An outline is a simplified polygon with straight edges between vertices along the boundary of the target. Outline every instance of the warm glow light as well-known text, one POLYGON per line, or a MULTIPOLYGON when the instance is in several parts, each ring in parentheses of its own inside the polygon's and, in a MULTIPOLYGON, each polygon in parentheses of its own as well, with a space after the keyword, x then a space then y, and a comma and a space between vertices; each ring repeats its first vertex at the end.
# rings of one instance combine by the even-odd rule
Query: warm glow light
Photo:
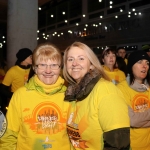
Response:
POLYGON ((42 34, 45 35, 45 33, 42 34))
POLYGON ((86 27, 88 27, 88 24, 85 24, 86 27))
POLYGON ((37 40, 39 40, 39 37, 37 37, 37 40))
POLYGON ((63 15, 65 15, 65 12, 62 12, 63 15))
POLYGON ((113 4, 112 0, 111 2, 110 0, 110 4, 113 4))
POLYGON ((37 30, 37 33, 39 33, 39 30, 37 30))
POLYGON ((137 13, 133 13, 136 15, 137 15, 137 13))
POLYGON ((103 16, 100 16, 100 18, 103 18, 103 16))
POLYGON ((41 10, 41 7, 37 8, 40 10, 41 10))
POLYGON ((67 31, 72 34, 72 31, 70 30, 67 31))
POLYGON ((83 14, 83 18, 84 17, 87 15, 83 14))
POLYGON ((121 10, 120 8, 120 12, 123 12, 122 8, 121 10))
POLYGON ((1 37, 4 38, 5 38, 5 36, 1 37))
POLYGON ((67 23, 67 20, 65 20, 65 23, 67 23))
POLYGON ((110 8, 112 8, 112 5, 110 5, 110 8))
POLYGON ((60 34, 63 35, 63 33, 60 34))
POLYGON ((128 17, 131 17, 129 14, 128 17))
POLYGON ((51 15, 52 18, 55 16, 51 15))
POLYGON ((135 8, 133 8, 132 11, 135 11, 135 8))
POLYGON ((141 15, 141 12, 139 12, 139 15, 141 15))
POLYGON ((118 18, 118 16, 115 16, 115 18, 118 18))
POLYGON ((101 25, 101 23, 98 24, 101 25))
POLYGON ((76 23, 76 27, 77 26, 80 24, 76 23))
POLYGON ((131 12, 128 12, 128 14, 131 14, 131 12))

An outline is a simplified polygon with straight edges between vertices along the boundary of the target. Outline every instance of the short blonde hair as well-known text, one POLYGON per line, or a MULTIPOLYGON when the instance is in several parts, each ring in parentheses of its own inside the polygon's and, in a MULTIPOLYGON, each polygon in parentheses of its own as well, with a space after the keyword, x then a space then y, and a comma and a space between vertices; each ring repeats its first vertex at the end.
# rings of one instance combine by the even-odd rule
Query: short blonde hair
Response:
POLYGON ((48 61, 48 59, 53 60, 59 61, 58 62, 61 67, 62 63, 62 56, 60 50, 54 45, 50 43, 43 43, 39 45, 38 45, 33 52, 33 66, 34 68, 37 64, 37 61, 40 60, 40 61, 45 60, 43 61, 48 61))
POLYGON ((63 71, 63 75, 66 81, 72 84, 77 83, 74 80, 68 73, 66 65, 67 63, 67 59, 68 51, 73 47, 77 47, 85 51, 86 54, 88 59, 89 59, 90 63, 95 67, 93 68, 96 68, 102 76, 103 78, 110 81, 108 77, 105 73, 102 66, 99 61, 98 57, 95 54, 86 44, 79 42, 74 42, 71 46, 67 47, 67 48, 64 53, 64 64, 63 71))

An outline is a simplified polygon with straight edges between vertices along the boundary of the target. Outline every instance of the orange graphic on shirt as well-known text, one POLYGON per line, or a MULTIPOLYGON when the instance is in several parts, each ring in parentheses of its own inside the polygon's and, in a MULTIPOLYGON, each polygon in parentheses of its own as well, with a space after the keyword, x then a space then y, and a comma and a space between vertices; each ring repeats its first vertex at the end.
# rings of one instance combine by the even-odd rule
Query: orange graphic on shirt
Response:
POLYGON ((116 75, 115 78, 115 80, 118 84, 119 80, 119 76, 116 75))
POLYGON ((142 112, 149 108, 150 108, 150 102, 147 95, 141 94, 137 94, 133 99, 132 103, 132 107, 135 112, 142 112))
POLYGON ((65 128, 66 118, 63 118, 63 113, 62 113, 60 108, 55 104, 50 102, 44 102, 42 103, 41 103, 37 106, 35 108, 30 116, 31 117, 24 117, 24 122, 28 124, 29 124, 31 130, 32 130, 38 134, 54 134, 59 132, 65 128))
POLYGON ((76 116, 77 118, 76 113, 78 109, 79 111, 79 108, 77 108, 76 111, 70 113, 69 118, 68 116, 67 127, 67 132, 69 136, 70 140, 72 144, 75 148, 82 148, 84 150, 85 148, 89 148, 88 147, 86 144, 87 141, 83 140, 82 139, 80 135, 85 131, 88 126, 87 122, 86 124, 87 117, 85 116, 84 115, 78 124, 75 123, 76 116))
POLYGON ((24 85, 28 80, 28 74, 27 74, 25 75, 24 76, 24 85))

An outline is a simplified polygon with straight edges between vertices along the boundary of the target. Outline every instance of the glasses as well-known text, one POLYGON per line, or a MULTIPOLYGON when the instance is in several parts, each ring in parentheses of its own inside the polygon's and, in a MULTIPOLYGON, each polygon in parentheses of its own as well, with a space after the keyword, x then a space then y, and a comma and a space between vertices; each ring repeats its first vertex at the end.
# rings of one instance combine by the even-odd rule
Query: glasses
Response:
POLYGON ((38 68, 43 70, 47 69, 47 68, 49 65, 52 70, 56 70, 60 68, 60 65, 56 64, 49 64, 51 65, 43 64, 40 64, 36 65, 38 68))

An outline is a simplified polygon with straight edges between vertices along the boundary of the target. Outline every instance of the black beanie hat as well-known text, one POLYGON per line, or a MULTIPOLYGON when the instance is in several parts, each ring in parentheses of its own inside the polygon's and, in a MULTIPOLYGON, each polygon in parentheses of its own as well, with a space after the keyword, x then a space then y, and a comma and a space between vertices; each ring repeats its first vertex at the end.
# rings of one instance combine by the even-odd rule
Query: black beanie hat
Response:
POLYGON ((148 55, 145 51, 141 50, 132 52, 131 53, 128 58, 128 62, 127 66, 129 74, 132 72, 132 66, 137 62, 140 60, 145 59, 149 61, 150 61, 150 59, 148 55))
POLYGON ((16 56, 19 62, 21 62, 25 60, 25 59, 31 55, 32 55, 32 51, 30 49, 26 48, 24 48, 20 49, 17 53, 16 56))
POLYGON ((146 52, 150 52, 150 46, 148 45, 144 45, 143 47, 142 45, 142 50, 144 50, 146 52))

